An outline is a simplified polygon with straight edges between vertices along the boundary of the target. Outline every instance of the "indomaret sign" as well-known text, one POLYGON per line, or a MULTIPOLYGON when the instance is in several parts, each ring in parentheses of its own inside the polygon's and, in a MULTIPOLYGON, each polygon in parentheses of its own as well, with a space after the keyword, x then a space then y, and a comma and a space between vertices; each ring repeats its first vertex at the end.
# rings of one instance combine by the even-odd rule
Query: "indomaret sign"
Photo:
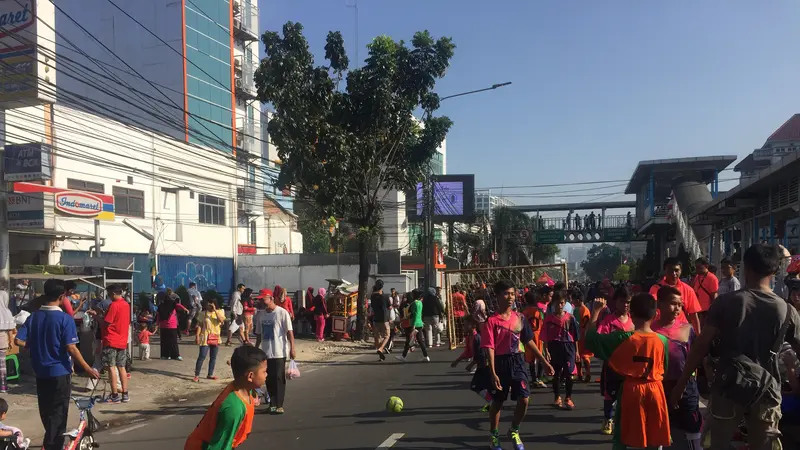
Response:
POLYGON ((98 220, 111 221, 115 220, 114 203, 114 197, 110 195, 63 189, 63 188, 47 186, 33 183, 18 182, 14 184, 14 192, 19 193, 49 193, 54 194, 54 200, 55 210, 62 214, 70 216, 79 217, 90 218, 98 220))

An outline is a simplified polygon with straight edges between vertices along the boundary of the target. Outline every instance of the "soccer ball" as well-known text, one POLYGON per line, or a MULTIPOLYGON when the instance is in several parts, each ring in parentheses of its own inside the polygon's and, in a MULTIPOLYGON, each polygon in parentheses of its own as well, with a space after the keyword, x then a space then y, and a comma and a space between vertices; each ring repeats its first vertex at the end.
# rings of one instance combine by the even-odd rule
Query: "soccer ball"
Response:
POLYGON ((393 396, 387 400, 386 406, 386 410, 391 413, 398 413, 402 411, 404 406, 402 401, 399 397, 393 396))

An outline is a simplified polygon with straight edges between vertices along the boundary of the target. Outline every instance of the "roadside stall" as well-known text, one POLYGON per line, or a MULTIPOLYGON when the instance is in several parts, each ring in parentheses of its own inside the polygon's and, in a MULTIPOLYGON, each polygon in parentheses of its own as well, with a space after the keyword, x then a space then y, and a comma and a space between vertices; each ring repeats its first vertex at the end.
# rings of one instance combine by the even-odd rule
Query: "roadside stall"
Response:
MULTIPOLYGON (((130 306, 132 321, 130 333, 131 338, 134 332, 134 306, 131 296, 133 278, 136 273, 132 263, 129 268, 80 266, 27 266, 22 269, 30 273, 10 274, 12 295, 11 308, 15 316, 28 314, 31 308, 35 307, 34 302, 42 293, 44 284, 49 278, 75 283, 74 293, 70 299, 72 305, 79 338, 79 348, 85 359, 92 364, 96 358, 96 350, 95 346, 98 324, 87 312, 106 297, 105 291, 108 286, 119 284, 125 287, 124 295, 130 306)), ((129 338, 128 349, 131 359, 135 359, 133 341, 129 338)))
POLYGON ((326 300, 328 310, 331 316, 331 323, 334 340, 345 340, 350 339, 350 331, 356 319, 357 311, 358 287, 359 286, 342 279, 325 279, 329 283, 326 300))

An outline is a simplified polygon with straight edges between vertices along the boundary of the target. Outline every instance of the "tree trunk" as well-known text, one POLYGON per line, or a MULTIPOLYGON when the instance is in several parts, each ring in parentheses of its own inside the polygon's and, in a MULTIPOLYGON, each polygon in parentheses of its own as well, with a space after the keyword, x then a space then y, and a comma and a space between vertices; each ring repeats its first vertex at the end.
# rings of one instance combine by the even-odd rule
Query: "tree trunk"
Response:
POLYGON ((366 300, 368 289, 370 265, 368 258, 368 250, 369 240, 364 236, 360 235, 358 251, 359 255, 358 295, 357 312, 357 320, 355 338, 357 340, 363 339, 363 331, 365 327, 366 315, 366 300))

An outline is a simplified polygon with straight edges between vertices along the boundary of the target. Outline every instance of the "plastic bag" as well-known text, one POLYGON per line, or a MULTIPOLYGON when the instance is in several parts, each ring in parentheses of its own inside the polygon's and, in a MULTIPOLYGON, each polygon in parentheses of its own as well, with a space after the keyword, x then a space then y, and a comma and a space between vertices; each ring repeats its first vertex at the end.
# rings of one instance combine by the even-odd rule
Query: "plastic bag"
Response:
POLYGON ((297 364, 294 360, 290 360, 286 373, 288 379, 293 379, 301 377, 300 373, 299 368, 297 364))

